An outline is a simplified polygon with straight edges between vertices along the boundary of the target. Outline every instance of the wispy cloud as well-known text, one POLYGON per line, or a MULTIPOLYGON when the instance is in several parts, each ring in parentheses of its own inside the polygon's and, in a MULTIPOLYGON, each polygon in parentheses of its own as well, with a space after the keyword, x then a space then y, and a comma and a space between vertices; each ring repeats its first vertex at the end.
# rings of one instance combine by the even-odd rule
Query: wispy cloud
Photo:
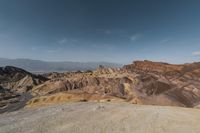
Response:
POLYGON ((113 31, 109 29, 98 29, 95 31, 99 32, 109 35, 113 33, 113 31))
POLYGON ((31 47, 31 50, 34 51, 38 49, 37 47, 31 47))
POLYGON ((63 45, 64 44, 69 44, 78 43, 80 41, 78 39, 74 38, 71 39, 67 38, 63 38, 59 40, 58 39, 57 44, 63 45))
POLYGON ((104 30, 105 34, 111 34, 113 32, 110 30, 105 30, 105 32, 104 30))
POLYGON ((135 34, 131 36, 130 39, 132 41, 136 41, 142 37, 142 35, 140 34, 135 34))
POLYGON ((61 48, 57 48, 55 49, 49 49, 48 48, 47 53, 54 53, 61 52, 61 48))
POLYGON ((200 56, 200 51, 196 51, 192 52, 192 55, 195 56, 200 56))
POLYGON ((67 41, 67 39, 65 38, 63 38, 59 40, 58 43, 61 44, 65 44, 67 41))
POLYGON ((80 40, 76 39, 73 39, 70 41, 74 42, 78 42, 80 40))
POLYGON ((57 50, 47 50, 48 53, 53 53, 57 52, 57 50))
POLYGON ((92 44, 91 47, 97 49, 102 49, 113 50, 115 48, 114 45, 110 44, 105 44, 107 43, 103 44, 92 44))
POLYGON ((169 42, 169 39, 164 39, 159 42, 161 43, 165 43, 169 42))

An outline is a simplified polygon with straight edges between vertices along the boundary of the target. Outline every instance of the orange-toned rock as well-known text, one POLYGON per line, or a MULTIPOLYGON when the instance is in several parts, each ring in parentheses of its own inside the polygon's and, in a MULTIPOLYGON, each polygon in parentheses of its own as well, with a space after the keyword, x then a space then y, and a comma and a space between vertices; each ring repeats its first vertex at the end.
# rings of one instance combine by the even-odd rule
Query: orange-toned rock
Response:
POLYGON ((60 92, 62 93, 57 93, 52 95, 37 97, 32 99, 28 102, 27 103, 26 107, 38 107, 50 105, 55 104, 70 102, 102 102, 123 102, 126 100, 119 98, 115 97, 106 95, 95 94, 85 93, 74 93, 60 92))
POLYGON ((149 72, 154 72, 161 73, 165 74, 163 73, 174 72, 182 72, 180 71, 184 68, 183 67, 182 65, 173 65, 165 63, 155 62, 144 60, 146 61, 136 61, 132 63, 134 64, 126 65, 125 64, 124 69, 132 71, 136 71, 149 72))

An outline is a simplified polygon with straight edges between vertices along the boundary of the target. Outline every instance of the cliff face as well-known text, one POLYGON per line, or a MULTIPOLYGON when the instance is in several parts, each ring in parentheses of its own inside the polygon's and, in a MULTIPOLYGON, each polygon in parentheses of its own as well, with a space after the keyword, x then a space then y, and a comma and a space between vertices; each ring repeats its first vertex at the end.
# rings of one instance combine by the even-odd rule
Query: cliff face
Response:
POLYGON ((126 64, 123 68, 129 71, 134 71, 149 72, 153 72, 163 74, 171 72, 175 72, 180 73, 182 70, 184 66, 182 65, 173 65, 165 63, 155 62, 144 60, 146 61, 136 61, 132 63, 134 64, 127 65, 126 64))
POLYGON ((170 64, 157 62, 147 61, 137 61, 130 65, 126 65, 122 68, 129 72, 135 72, 140 75, 141 81, 143 81, 142 84, 142 90, 149 96, 144 98, 146 104, 154 104, 165 105, 170 104, 174 105, 192 107, 198 104, 199 104, 200 96, 200 81, 200 63, 196 63, 177 65, 170 64), (158 94, 157 91, 162 92, 158 94), (154 94, 150 96, 149 97, 150 94, 154 94), (162 83, 159 82, 161 81, 162 83))
POLYGON ((183 64, 177 65, 165 63, 159 62, 154 62, 146 60, 144 61, 136 61, 131 64, 127 65, 126 65, 122 68, 127 71, 131 72, 135 71, 136 72, 153 73, 167 75, 172 76, 176 76, 176 74, 183 75, 187 73, 190 73, 197 74, 200 68, 200 63, 196 62, 197 63, 183 64))

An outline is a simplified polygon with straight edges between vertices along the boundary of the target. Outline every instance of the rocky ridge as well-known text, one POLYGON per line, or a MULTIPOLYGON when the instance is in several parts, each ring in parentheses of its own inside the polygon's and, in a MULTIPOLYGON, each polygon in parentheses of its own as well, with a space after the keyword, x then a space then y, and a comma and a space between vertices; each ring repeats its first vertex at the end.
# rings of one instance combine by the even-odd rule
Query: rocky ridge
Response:
POLYGON ((194 107, 198 105, 200 100, 200 96, 199 87, 200 83, 198 81, 199 71, 199 67, 198 63, 191 64, 177 65, 173 65, 165 63, 146 61, 137 61, 132 64, 124 66, 124 67, 119 69, 113 68, 108 68, 101 66, 94 71, 81 72, 59 73, 47 76, 52 79, 32 89, 32 93, 36 94, 38 97, 45 96, 58 93, 59 92, 68 92, 73 93, 77 92, 82 93, 86 93, 112 96, 123 99, 124 101, 136 104, 164 105, 171 106, 194 107))
POLYGON ((155 105, 170 106, 193 107, 199 107, 200 99, 200 63, 195 63, 178 65, 174 65, 166 63, 147 61, 137 61, 127 65, 122 68, 109 68, 101 66, 94 71, 84 71, 57 73, 57 72, 45 74, 40 76, 32 74, 23 70, 12 67, 4 68, 0 69, 1 71, 1 86, 10 90, 14 90, 20 94, 28 92, 34 97, 27 102, 27 107, 34 107, 60 103, 67 102, 90 101, 101 101, 110 102, 114 101, 127 102, 134 104, 155 105))
POLYGON ((0 67, 0 107, 0 113, 3 112, 11 110, 15 110, 25 106, 27 99, 28 101, 31 97, 30 91, 33 87, 38 85, 48 80, 48 79, 44 77, 39 75, 35 75, 22 69, 15 67, 9 66, 5 66, 7 67, 0 67))

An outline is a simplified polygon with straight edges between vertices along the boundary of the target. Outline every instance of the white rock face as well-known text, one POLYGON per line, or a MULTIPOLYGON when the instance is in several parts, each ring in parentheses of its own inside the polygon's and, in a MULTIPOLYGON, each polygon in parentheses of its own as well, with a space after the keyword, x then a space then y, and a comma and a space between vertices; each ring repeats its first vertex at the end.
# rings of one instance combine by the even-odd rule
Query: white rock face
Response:
POLYGON ((24 109, 17 112, 6 113, 0 115, 0 133, 134 133, 198 133, 200 130, 200 110, 196 109, 192 109, 175 107, 144 106, 139 105, 135 105, 124 103, 94 103, 91 102, 87 103, 75 103, 63 104, 52 106, 35 109, 24 109))

